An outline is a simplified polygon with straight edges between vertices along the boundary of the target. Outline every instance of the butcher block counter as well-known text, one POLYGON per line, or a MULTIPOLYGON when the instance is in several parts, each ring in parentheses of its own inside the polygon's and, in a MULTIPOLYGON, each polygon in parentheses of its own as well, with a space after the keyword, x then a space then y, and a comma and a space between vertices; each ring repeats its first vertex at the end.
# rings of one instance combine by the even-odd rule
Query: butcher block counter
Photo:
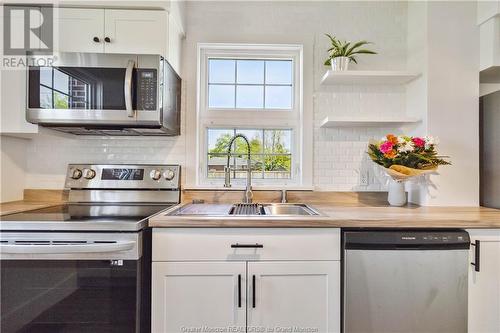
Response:
POLYGON ((231 227, 316 227, 349 228, 463 228, 467 229, 480 228, 500 228, 500 210, 481 207, 432 207, 410 206, 401 207, 381 206, 374 207, 360 206, 346 206, 331 204, 320 203, 308 205, 318 211, 321 215, 307 216, 235 216, 231 215, 223 216, 169 216, 168 213, 176 209, 176 207, 152 217, 149 221, 150 227, 231 227))

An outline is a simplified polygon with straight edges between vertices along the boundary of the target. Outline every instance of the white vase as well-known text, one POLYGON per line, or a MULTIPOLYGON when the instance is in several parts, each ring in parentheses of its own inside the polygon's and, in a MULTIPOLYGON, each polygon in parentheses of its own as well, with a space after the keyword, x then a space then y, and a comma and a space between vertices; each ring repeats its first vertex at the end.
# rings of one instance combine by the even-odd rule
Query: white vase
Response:
POLYGON ((344 71, 348 70, 348 67, 350 62, 350 58, 348 57, 335 57, 330 60, 332 71, 344 71))
POLYGON ((402 206, 406 204, 407 202, 407 196, 405 190, 405 186, 404 182, 399 182, 391 179, 389 183, 388 200, 389 204, 393 206, 402 206))

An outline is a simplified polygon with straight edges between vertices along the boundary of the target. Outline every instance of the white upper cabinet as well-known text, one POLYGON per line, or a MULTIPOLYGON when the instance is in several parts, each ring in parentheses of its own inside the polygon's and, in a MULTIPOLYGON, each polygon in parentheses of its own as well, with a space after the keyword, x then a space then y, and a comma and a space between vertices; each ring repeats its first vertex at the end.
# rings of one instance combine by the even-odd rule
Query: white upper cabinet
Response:
POLYGON ((471 237, 471 242, 477 246, 479 240, 479 250, 476 246, 471 246, 471 263, 477 264, 476 251, 479 259, 479 267, 470 265, 469 282, 469 306, 468 333, 493 333, 500 332, 500 230, 469 230, 471 237))
POLYGON ((60 8, 54 11, 55 50, 63 52, 96 52, 100 53, 104 51, 104 9, 99 9, 60 8))
POLYGON ((248 290, 247 294, 248 322, 248 327, 261 327, 267 332, 278 327, 286 328, 293 327, 298 332, 340 332, 340 261, 313 261, 291 262, 248 262, 248 290))
POLYGON ((159 54, 168 56, 167 44, 168 38, 168 13, 164 11, 138 10, 125 10, 105 9, 105 21, 104 51, 107 53, 126 53, 159 54))
MULTIPOLYGON (((1 95, 0 102, 0 134, 24 137, 29 135, 38 133, 38 126, 30 123, 26 121, 26 71, 21 67, 17 68, 2 68, 0 75, 0 90, 1 95)), ((10 8, 14 10, 11 14, 11 24, 15 27, 23 27, 24 21, 24 9, 27 7, 20 7, 17 12, 15 6, 7 6, 3 9, 10 8)), ((23 28, 11 30, 11 38, 14 43, 13 46, 22 47, 22 45, 15 45, 16 41, 24 41, 23 28)), ((34 26, 40 25, 41 16, 32 14, 30 17, 34 26)), ((33 13, 37 13, 39 7, 29 7, 34 10, 33 13)), ((34 44, 34 41, 29 42, 34 44)))

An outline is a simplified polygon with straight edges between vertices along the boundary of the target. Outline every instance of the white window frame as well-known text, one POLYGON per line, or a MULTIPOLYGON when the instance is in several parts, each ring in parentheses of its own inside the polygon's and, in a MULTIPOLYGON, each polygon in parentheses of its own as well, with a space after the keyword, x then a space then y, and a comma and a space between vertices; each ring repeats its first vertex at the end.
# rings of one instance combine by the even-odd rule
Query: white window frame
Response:
MULTIPOLYGON (((275 129, 292 129, 292 139, 291 148, 292 152, 291 179, 252 179, 252 185, 263 188, 279 186, 290 187, 301 187, 303 183, 303 145, 304 141, 303 120, 303 46, 288 44, 250 44, 198 43, 197 92, 197 111, 196 166, 196 186, 201 187, 222 187, 224 179, 211 179, 207 177, 208 128, 275 129), (252 59, 287 60, 291 59, 294 65, 292 82, 293 86, 292 103, 292 109, 220 109, 208 108, 208 58, 252 59)), ((232 183, 235 187, 244 186, 246 179, 232 179, 232 183)))

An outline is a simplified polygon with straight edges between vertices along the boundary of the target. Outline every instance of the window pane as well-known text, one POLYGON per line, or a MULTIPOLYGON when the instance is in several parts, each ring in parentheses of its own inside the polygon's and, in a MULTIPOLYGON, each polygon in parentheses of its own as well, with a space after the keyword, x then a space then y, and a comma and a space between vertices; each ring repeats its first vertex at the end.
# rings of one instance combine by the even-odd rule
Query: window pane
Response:
POLYGON ((66 74, 56 69, 54 69, 54 88, 66 94, 68 94, 69 88, 69 76, 66 74))
MULTIPOLYGON (((250 142, 251 150, 251 154, 261 154, 263 151, 263 130, 243 129, 237 129, 236 132, 245 135, 250 142)), ((247 148, 246 144, 243 139, 236 139, 236 147, 235 151, 237 152, 247 154, 247 148)))
POLYGON ((224 166, 226 166, 227 160, 227 158, 225 154, 224 155, 216 154, 208 154, 207 172, 208 178, 219 178, 223 179, 224 177, 224 166))
POLYGON ((50 67, 40 67, 40 83, 49 87, 52 87, 52 68, 50 67))
POLYGON ((266 86, 265 108, 278 109, 291 109, 292 105, 292 86, 266 86))
POLYGON ((68 109, 69 105, 69 96, 54 91, 54 97, 53 95, 54 101, 54 108, 57 109, 68 109))
POLYGON ((234 129, 208 129, 208 153, 226 153, 228 148, 229 141, 234 135, 234 129))
POLYGON ((269 179, 287 179, 291 178, 291 155, 271 155, 269 156, 265 156, 264 161, 265 172, 264 173, 264 178, 269 179))
POLYGON ((279 61, 266 61, 266 84, 292 84, 292 60, 281 60, 279 61))
POLYGON ((209 87, 209 99, 208 103, 210 108, 233 108, 235 105, 235 86, 231 85, 212 85, 212 83, 209 87))
POLYGON ((263 108, 263 86, 237 86, 237 93, 236 108, 263 108))
POLYGON ((42 86, 40 88, 40 108, 47 109, 52 109, 52 90, 42 86))
POLYGON ((242 84, 264 84, 264 61, 254 60, 237 60, 237 83, 242 84))
POLYGON ((209 72, 208 83, 235 83, 235 66, 236 60, 216 59, 209 59, 209 72))
POLYGON ((291 130, 264 130, 264 152, 270 154, 274 154, 291 153, 291 130))

